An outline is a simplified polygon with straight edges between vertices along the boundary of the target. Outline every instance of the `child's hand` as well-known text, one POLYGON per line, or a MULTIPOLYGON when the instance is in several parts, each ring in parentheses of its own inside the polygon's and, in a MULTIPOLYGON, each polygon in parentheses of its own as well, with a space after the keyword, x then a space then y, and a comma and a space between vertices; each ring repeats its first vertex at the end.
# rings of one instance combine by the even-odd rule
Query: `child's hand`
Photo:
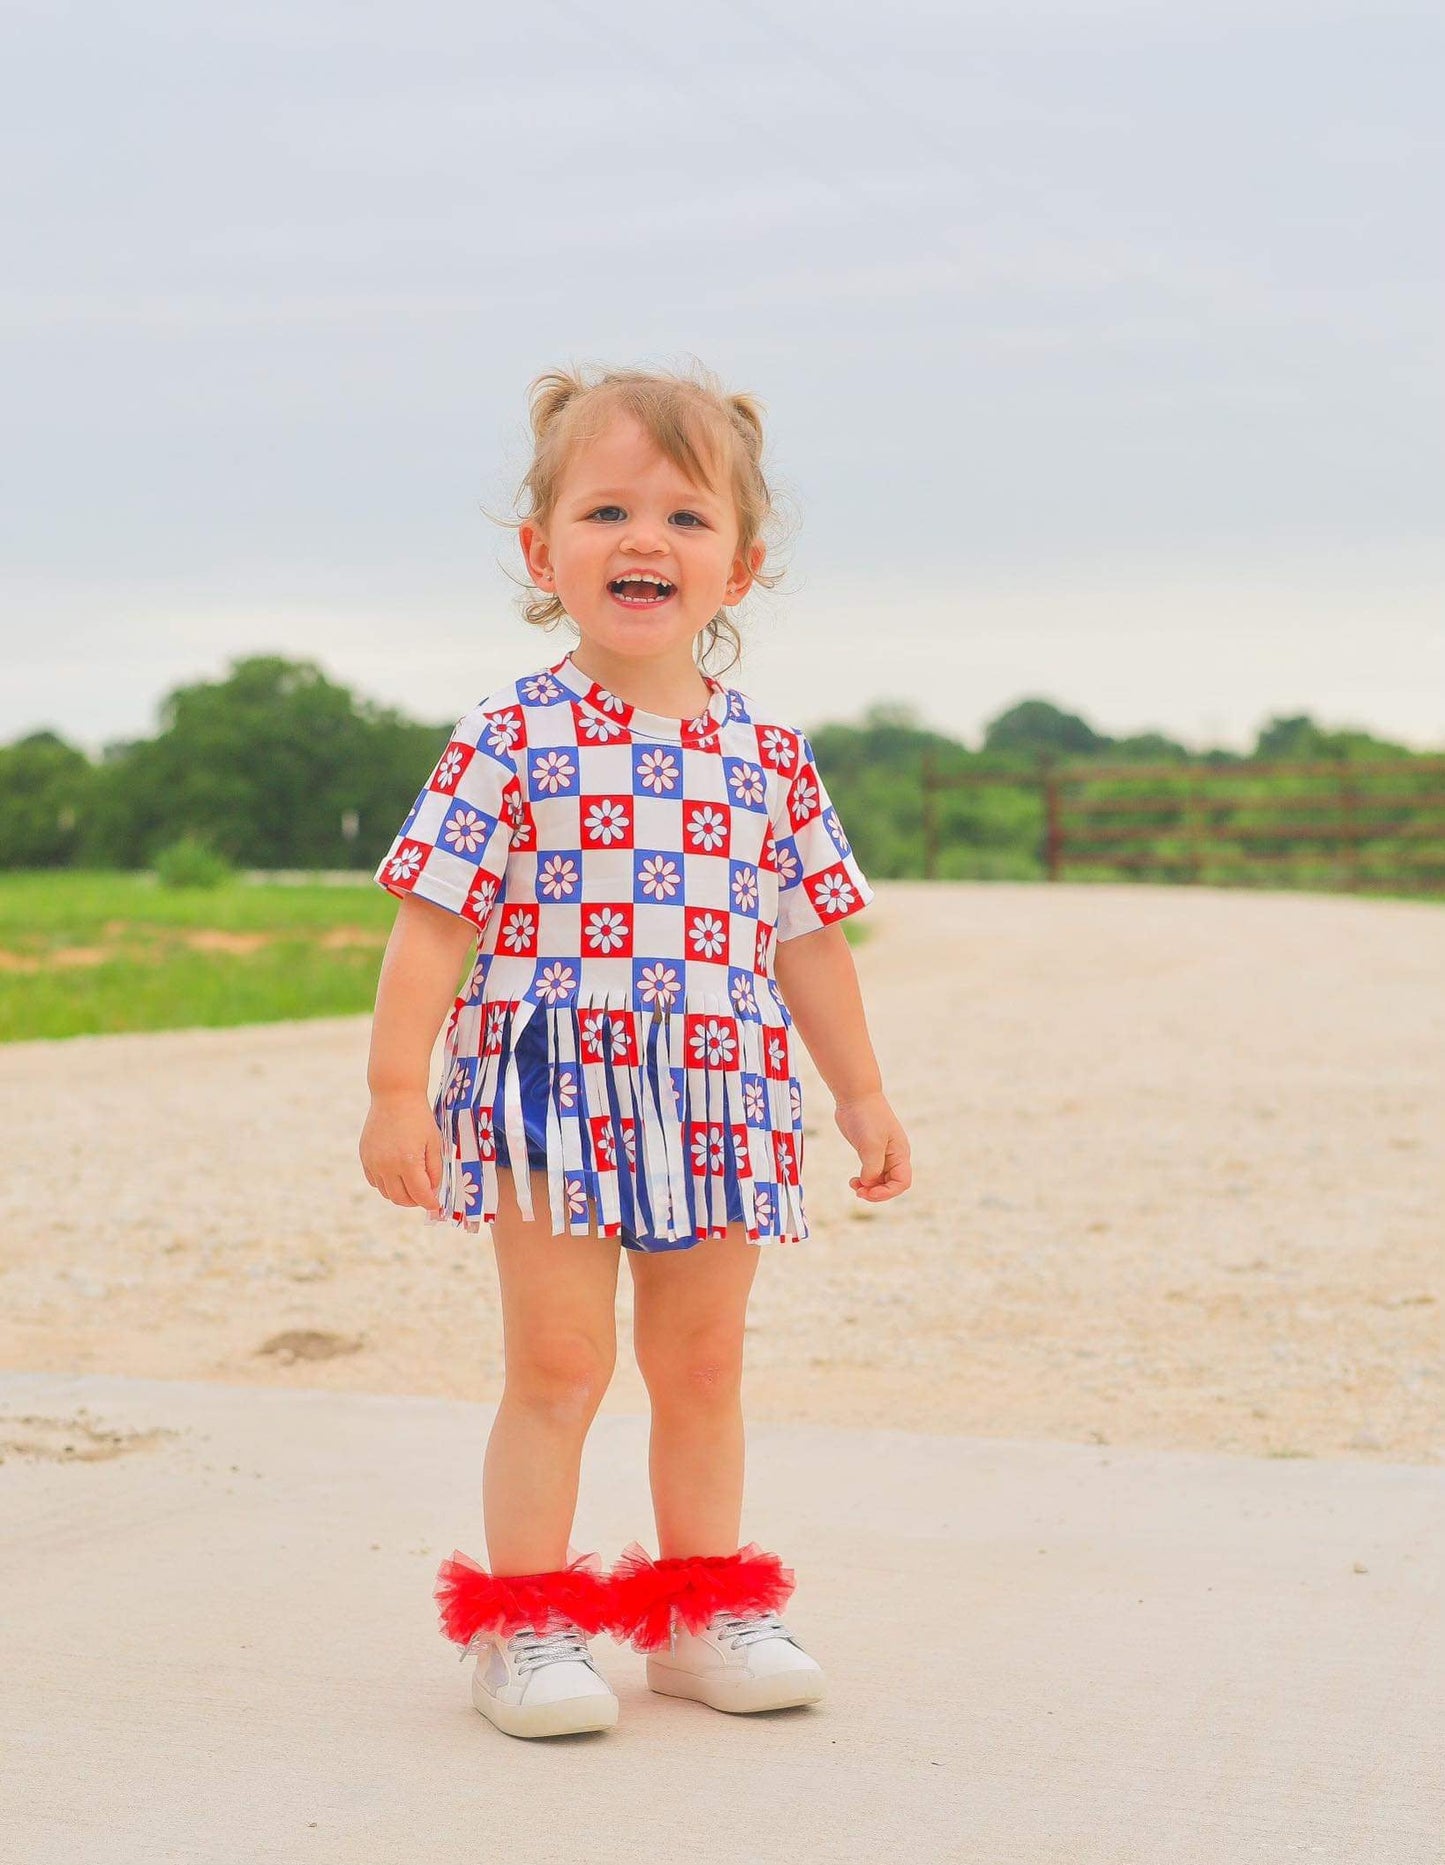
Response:
POLYGON ((438 1192, 441 1180, 441 1135, 425 1094, 374 1095, 357 1149, 368 1182, 385 1197, 397 1205, 439 1208, 438 1192))
POLYGON ((880 1203, 898 1195, 911 1186, 911 1159, 908 1138, 881 1091, 855 1100, 836 1103, 835 1116, 837 1127, 859 1155, 861 1172, 848 1181, 857 1196, 871 1203, 880 1203))

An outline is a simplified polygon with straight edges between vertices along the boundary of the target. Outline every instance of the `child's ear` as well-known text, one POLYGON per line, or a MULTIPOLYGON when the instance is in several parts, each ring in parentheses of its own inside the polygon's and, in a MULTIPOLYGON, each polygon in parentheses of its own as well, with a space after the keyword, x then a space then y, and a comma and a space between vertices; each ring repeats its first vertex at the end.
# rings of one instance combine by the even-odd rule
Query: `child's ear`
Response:
POLYGON ((723 600, 725 605, 730 606, 741 600, 751 586, 754 578, 761 568, 766 556, 766 545, 762 540, 756 540, 750 549, 746 561, 740 556, 734 560, 733 571, 727 584, 723 600))
POLYGON ((551 590, 554 582, 554 574, 547 540, 539 528, 531 523, 524 523, 519 528, 518 537, 528 571, 535 585, 545 590, 551 590))

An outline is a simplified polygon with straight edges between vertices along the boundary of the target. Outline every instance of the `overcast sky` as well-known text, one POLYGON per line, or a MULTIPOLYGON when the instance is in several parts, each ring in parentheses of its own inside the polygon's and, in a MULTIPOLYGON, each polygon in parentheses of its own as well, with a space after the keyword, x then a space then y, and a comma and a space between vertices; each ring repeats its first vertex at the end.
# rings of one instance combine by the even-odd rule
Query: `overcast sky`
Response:
POLYGON ((916 0, 690 0, 528 0, 528 5, 255 0, 234 9, 132 0, 121 10, 10 0, 0 50, 6 224, 0 305, 5 396, 0 741, 45 725, 86 746, 152 732, 160 696, 251 651, 310 657, 362 693, 438 722, 565 650, 569 637, 535 638, 514 609, 515 543, 482 513, 508 504, 524 465, 526 383, 559 363, 705 363, 767 404, 773 472, 798 519, 783 592, 753 599, 747 660, 729 679, 806 727, 894 698, 971 742, 986 719, 1021 696, 1048 696, 1115 732, 1157 726, 1193 742, 1246 743, 1267 714, 1301 710, 1445 747, 1445 551, 1441 539, 1441 23, 1436 5, 916 0))

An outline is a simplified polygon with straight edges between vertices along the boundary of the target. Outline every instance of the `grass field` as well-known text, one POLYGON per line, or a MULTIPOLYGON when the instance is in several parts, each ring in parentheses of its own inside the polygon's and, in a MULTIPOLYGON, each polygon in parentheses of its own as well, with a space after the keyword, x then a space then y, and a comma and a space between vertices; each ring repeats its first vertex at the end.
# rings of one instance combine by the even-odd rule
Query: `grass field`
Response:
MULTIPOLYGON (((0 874, 0 1042, 94 1034, 235 1025, 371 1012, 382 953, 395 916, 397 901, 359 870, 356 882, 232 880, 212 890, 162 888, 150 874, 85 871, 31 871, 0 874)), ((852 942, 867 934, 849 921, 844 929, 852 942)))
POLYGON ((237 878, 213 890, 169 889, 142 872, 30 871, 0 875, 0 1041, 203 1026, 212 1027, 367 1012, 373 1005, 379 962, 395 915, 396 901, 360 872, 355 885, 256 883, 237 878))

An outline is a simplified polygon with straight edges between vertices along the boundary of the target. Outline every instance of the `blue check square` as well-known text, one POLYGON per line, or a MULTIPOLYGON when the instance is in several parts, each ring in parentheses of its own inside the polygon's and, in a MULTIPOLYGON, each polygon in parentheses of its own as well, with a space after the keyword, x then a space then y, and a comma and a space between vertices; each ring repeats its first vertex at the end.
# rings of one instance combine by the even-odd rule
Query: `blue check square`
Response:
POLYGON ((651 849, 633 849, 633 902, 662 906, 682 906, 684 899, 685 863, 681 854, 675 851, 651 849))
POLYGON ((632 747, 632 787, 634 795, 676 799, 682 797, 683 760, 681 747, 668 744, 634 743, 632 747))

